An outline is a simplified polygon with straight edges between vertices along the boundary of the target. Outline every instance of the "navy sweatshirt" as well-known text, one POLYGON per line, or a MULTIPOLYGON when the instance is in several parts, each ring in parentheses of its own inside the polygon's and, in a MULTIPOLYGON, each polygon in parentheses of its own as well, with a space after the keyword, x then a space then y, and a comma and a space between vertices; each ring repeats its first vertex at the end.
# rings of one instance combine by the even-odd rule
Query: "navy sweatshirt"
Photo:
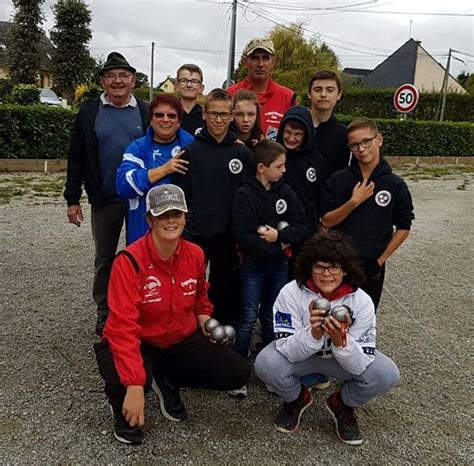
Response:
MULTIPOLYGON (((354 245, 358 250, 362 260, 374 260, 380 256, 388 244, 394 232, 394 228, 398 229, 409 230, 414 217, 412 199, 406 183, 398 176, 392 172, 391 165, 383 157, 367 181, 375 183, 374 195, 359 206, 342 222, 334 228, 350 236, 354 245)), ((322 216, 328 212, 335 210, 344 204, 351 198, 353 189, 357 182, 362 182, 363 178, 356 158, 354 158, 348 168, 337 172, 329 178, 323 191, 322 202, 322 216)))
POLYGON ((305 239, 307 235, 303 208, 298 198, 290 186, 280 181, 272 184, 270 190, 266 190, 259 180, 253 174, 246 172, 243 185, 236 193, 233 209, 234 235, 243 254, 252 257, 257 260, 267 260, 284 254, 280 243, 295 244, 305 239), (261 225, 268 225, 276 228, 280 221, 287 221, 290 225, 281 230, 275 243, 270 243, 259 237, 256 229, 261 225))
POLYGON ((208 240, 216 238, 232 238, 232 210, 235 193, 241 184, 244 170, 250 163, 250 151, 242 144, 235 142, 237 138, 236 134, 229 131, 223 141, 219 143, 211 136, 206 127, 196 136, 196 140, 188 146, 181 158, 189 162, 187 175, 173 175, 173 182, 181 186, 185 194, 189 212, 186 229, 191 236, 208 240))
POLYGON ((308 238, 318 231, 320 215, 320 202, 324 171, 324 162, 321 155, 316 148, 313 123, 310 113, 306 108, 297 106, 289 109, 285 114, 280 125, 277 138, 277 142, 283 145, 283 132, 286 121, 295 120, 303 124, 306 129, 306 135, 300 150, 288 150, 286 160, 286 172, 284 176, 284 181, 291 186, 297 195, 303 206, 307 224, 308 238))

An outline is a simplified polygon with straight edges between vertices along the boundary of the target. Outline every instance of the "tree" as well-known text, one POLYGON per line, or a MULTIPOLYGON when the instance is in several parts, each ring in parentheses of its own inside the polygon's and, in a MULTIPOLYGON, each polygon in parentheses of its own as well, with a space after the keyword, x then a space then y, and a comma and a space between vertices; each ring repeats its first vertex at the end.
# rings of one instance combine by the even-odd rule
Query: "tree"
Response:
POLYGON ((41 28, 44 19, 41 7, 44 0, 12 0, 15 11, 13 21, 13 25, 7 36, 8 43, 7 54, 7 66, 10 79, 17 84, 37 84, 37 73, 40 67, 40 44, 43 32, 41 28))
MULTIPOLYGON (((338 71, 340 67, 339 61, 334 51, 328 46, 324 42, 320 43, 315 39, 306 39, 304 36, 304 22, 292 23, 289 27, 277 26, 272 29, 268 35, 272 39, 275 49, 276 62, 272 74, 273 79, 279 83, 284 85, 292 89, 300 95, 305 95, 310 78, 318 70, 327 70, 338 71)), ((246 74, 245 66, 241 58, 236 73, 236 80, 241 80, 246 74)))
POLYGON ((136 88, 139 88, 149 86, 148 77, 147 75, 143 73, 138 71, 135 75, 136 79, 136 88))
POLYGON ((73 100, 75 87, 80 83, 91 83, 94 79, 95 61, 90 55, 88 44, 93 36, 90 27, 92 15, 87 5, 81 0, 59 0, 52 8, 55 15, 55 25, 51 31, 50 36, 55 48, 52 58, 52 67, 55 86, 69 100, 73 100))
POLYGON ((456 77, 459 82, 469 94, 474 95, 474 74, 472 73, 468 73, 464 71, 463 71, 456 77))

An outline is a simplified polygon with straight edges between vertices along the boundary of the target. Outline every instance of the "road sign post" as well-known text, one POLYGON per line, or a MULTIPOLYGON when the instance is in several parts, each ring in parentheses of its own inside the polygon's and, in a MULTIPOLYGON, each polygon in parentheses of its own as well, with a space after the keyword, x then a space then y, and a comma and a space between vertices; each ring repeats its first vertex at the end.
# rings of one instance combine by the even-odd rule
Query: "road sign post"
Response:
POLYGON ((419 99, 419 95, 418 91, 414 85, 408 84, 404 84, 397 89, 394 95, 393 99, 393 103, 395 108, 397 112, 401 114, 401 119, 405 119, 406 115, 414 110, 417 104, 419 99))

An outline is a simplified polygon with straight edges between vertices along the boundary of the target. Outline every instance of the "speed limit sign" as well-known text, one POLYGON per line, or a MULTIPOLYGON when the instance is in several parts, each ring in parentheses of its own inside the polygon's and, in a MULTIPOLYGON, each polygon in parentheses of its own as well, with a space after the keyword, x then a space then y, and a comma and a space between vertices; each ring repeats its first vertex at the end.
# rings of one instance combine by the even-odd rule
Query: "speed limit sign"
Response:
POLYGON ((410 84, 404 84, 397 89, 394 95, 393 100, 394 105, 396 110, 400 113, 409 113, 414 110, 418 102, 419 95, 416 87, 410 84))

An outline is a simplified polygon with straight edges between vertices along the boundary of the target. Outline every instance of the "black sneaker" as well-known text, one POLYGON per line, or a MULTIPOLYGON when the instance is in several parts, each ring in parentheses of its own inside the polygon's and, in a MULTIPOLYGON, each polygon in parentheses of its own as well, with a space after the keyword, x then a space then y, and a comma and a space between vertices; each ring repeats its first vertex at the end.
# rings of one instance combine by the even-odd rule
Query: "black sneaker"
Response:
POLYGON ((291 433, 297 431, 302 413, 313 403, 313 397, 306 387, 301 386, 301 391, 297 399, 288 403, 284 402, 276 419, 275 424, 276 430, 286 433, 291 433))
POLYGON ((152 382, 152 388, 159 398, 161 411, 164 417, 170 420, 178 422, 184 420, 187 416, 186 408, 181 400, 179 388, 175 387, 168 382, 165 377, 160 377, 155 375, 155 376, 152 382))
POLYGON ((141 444, 143 440, 143 434, 142 429, 138 426, 131 427, 122 414, 121 410, 111 406, 112 413, 114 417, 114 437, 120 442, 126 444, 134 445, 141 444))
POLYGON ((341 391, 337 391, 327 398, 326 403, 326 408, 331 414, 335 421, 337 434, 340 440, 345 443, 351 445, 360 445, 362 442, 362 437, 358 423, 353 408, 345 405, 342 400, 341 391))

